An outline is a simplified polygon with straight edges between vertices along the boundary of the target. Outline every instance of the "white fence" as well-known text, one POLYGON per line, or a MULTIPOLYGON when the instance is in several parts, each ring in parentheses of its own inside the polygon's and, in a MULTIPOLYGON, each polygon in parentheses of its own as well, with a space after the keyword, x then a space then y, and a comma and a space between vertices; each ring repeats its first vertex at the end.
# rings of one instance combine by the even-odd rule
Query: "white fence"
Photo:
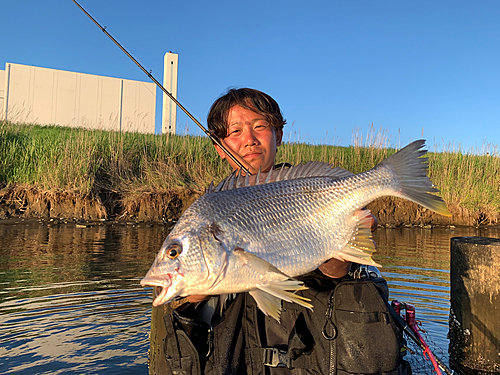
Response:
POLYGON ((43 124, 52 124, 64 126, 108 130, 149 133, 155 133, 156 99, 156 87, 154 83, 121 79, 10 63, 6 63, 6 70, 0 72, 0 118, 13 122, 43 124))

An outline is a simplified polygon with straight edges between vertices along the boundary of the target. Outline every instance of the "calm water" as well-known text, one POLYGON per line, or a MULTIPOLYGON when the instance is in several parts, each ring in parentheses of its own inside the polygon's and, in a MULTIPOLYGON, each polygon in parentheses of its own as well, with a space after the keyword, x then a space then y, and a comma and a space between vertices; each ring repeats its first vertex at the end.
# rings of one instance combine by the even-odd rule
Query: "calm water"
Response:
MULTIPOLYGON (((89 374, 93 373, 106 374, 147 374, 148 341, 151 307, 150 290, 140 287, 139 281, 147 271, 169 229, 159 225, 99 225, 83 228, 67 225, 51 227, 37 223, 12 223, 0 222, 0 373, 11 374, 89 374)), ((418 318, 428 332, 426 336, 442 360, 447 361, 449 298, 449 243, 451 237, 469 235, 500 238, 500 230, 477 230, 469 228, 439 229, 402 228, 398 229, 379 229, 374 233, 379 250, 376 260, 384 265, 383 272, 391 287, 391 298, 415 305, 418 318)))

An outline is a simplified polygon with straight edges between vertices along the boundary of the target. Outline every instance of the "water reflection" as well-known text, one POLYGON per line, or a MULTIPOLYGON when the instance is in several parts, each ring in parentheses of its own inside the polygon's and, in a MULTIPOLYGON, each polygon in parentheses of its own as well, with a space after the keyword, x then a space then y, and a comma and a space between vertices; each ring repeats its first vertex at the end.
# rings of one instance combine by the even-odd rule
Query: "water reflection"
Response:
POLYGON ((162 226, 94 226, 86 228, 77 228, 70 226, 49 227, 37 224, 0 225, 0 373, 48 374, 61 373, 147 373, 147 357, 151 304, 150 291, 139 286, 139 281, 149 268, 169 229, 162 226))
MULTIPOLYGON (((415 306, 417 319, 421 321, 427 341, 436 354, 446 363, 448 359, 448 346, 449 342, 447 338, 450 301, 450 238, 461 236, 474 236, 500 238, 500 228, 460 228, 435 228, 431 229, 413 228, 379 229, 374 233, 374 238, 377 244, 378 250, 375 257, 376 261, 383 265, 382 273, 387 280, 390 288, 390 298, 409 303, 415 306)), ((424 371, 419 373, 430 373, 431 367, 420 360, 414 367, 423 366, 424 371)), ((412 357, 413 361, 420 358, 412 357)))
MULTIPOLYGON (((36 223, 5 224, 0 222, 0 373, 33 374, 130 373, 147 374, 151 304, 150 290, 139 287, 139 280, 145 275, 168 232, 165 226, 100 225, 84 228, 67 225, 52 227, 36 223)), ((447 342, 449 303, 449 238, 456 236, 475 236, 500 237, 499 230, 479 231, 470 228, 440 229, 401 228, 397 229, 380 229, 375 232, 375 239, 378 245, 377 261, 385 266, 382 270, 389 283, 392 298, 416 305, 418 319, 422 321, 435 348, 440 348, 441 357, 447 358, 447 342)), ((432 373, 429 367, 416 373, 432 373)))

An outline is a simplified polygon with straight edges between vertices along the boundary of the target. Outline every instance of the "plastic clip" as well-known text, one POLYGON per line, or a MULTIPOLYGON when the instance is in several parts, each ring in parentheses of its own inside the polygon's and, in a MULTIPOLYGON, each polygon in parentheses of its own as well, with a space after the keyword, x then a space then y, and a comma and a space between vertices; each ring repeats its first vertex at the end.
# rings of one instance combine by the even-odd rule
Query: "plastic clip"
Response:
POLYGON ((285 367, 290 368, 290 359, 287 352, 279 350, 278 348, 264 348, 264 352, 263 363, 265 366, 276 367, 285 367))

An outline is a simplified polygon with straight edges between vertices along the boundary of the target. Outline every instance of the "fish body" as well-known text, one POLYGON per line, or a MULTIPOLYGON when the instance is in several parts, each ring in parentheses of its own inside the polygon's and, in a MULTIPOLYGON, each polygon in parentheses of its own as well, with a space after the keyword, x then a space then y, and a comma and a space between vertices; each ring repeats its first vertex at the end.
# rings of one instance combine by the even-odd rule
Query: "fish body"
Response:
POLYGON ((199 198, 184 213, 165 241, 154 263, 141 284, 161 287, 161 291, 152 304, 156 306, 179 297, 197 294, 216 295, 248 291, 256 300, 260 309, 279 320, 281 299, 308 307, 313 307, 295 291, 306 288, 293 278, 312 271, 331 258, 366 264, 376 264, 371 257, 375 249, 371 236, 369 211, 361 209, 378 197, 391 195, 409 199, 444 215, 450 215, 441 197, 429 193, 437 192, 426 174, 427 165, 422 148, 425 141, 416 141, 385 160, 369 171, 355 175, 324 163, 313 162, 279 171, 270 171, 265 182, 261 183, 262 175, 251 178, 236 177, 199 198))

